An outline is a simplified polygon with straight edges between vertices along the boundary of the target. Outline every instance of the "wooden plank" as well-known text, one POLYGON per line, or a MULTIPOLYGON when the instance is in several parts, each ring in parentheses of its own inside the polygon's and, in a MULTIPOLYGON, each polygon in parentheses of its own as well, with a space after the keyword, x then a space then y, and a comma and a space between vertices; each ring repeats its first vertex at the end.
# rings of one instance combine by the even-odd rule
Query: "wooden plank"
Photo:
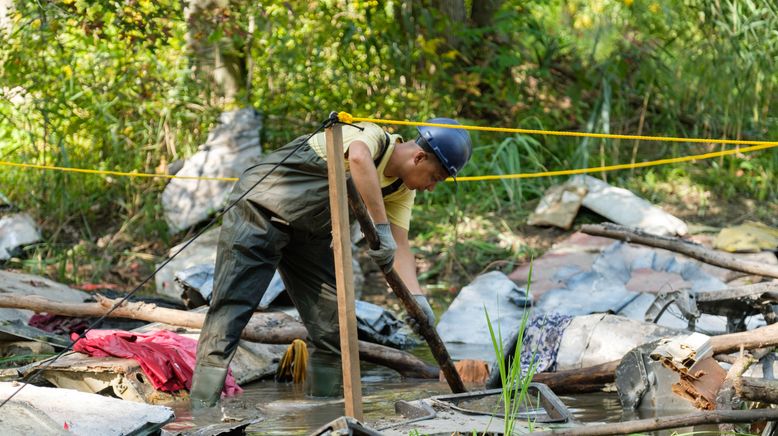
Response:
POLYGON ((354 285, 352 265, 349 221, 346 197, 346 181, 341 126, 337 124, 326 129, 327 157, 330 206, 331 210, 333 234, 333 249, 335 261, 341 356, 342 356, 343 380, 345 407, 345 414, 359 420, 363 419, 362 412, 361 384, 357 335, 354 285))

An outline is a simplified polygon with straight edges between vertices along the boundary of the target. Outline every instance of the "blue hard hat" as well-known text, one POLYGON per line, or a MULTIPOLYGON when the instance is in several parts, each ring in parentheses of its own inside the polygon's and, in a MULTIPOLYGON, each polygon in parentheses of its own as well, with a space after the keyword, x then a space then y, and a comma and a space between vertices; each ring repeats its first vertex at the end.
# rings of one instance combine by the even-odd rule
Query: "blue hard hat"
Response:
MULTIPOLYGON (((472 145, 469 133, 465 130, 460 128, 453 128, 438 126, 419 126, 418 129, 420 135, 416 142, 426 151, 430 151, 434 153, 451 177, 455 177, 469 160, 472 154, 472 145)), ((459 126, 461 124, 455 120, 448 118, 434 118, 426 121, 428 123, 454 125, 459 126)))

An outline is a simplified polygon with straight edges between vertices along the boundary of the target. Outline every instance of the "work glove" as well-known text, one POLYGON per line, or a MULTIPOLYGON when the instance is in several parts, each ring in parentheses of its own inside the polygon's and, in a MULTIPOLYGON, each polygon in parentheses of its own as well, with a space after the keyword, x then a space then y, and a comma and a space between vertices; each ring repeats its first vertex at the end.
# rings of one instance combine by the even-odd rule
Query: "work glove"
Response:
POLYGON ((379 248, 375 250, 371 249, 367 252, 373 260, 381 267, 382 271, 387 272, 391 271, 397 246, 392 235, 391 228, 389 223, 375 224, 379 242, 379 248))
MULTIPOLYGON (((428 325, 433 328, 435 324, 435 316, 429 303, 425 295, 419 294, 413 294, 413 298, 422 310, 427 317, 428 325)), ((415 333, 421 335, 421 330, 417 320, 408 314, 405 319, 406 323, 410 326, 415 333)))

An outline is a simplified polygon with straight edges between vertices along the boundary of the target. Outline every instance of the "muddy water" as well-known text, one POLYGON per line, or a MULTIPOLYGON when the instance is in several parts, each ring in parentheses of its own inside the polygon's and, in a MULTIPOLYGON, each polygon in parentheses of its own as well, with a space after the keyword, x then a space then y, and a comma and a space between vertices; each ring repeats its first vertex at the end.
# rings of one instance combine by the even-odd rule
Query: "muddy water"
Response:
MULTIPOLYGON (((302 389, 290 384, 278 384, 272 381, 262 381, 245 386, 243 394, 236 398, 224 401, 222 410, 213 410, 195 413, 195 417, 185 408, 176 409, 177 426, 187 427, 194 423, 201 425, 217 423, 226 418, 244 418, 255 417, 262 420, 248 427, 247 432, 254 435, 305 435, 345 413, 343 399, 323 398, 313 398, 305 394, 302 389)), ((394 402, 401 400, 413 400, 450 393, 447 384, 436 381, 404 380, 393 371, 380 367, 362 364, 363 409, 366 423, 375 429, 403 419, 394 413, 394 402)), ((560 397, 578 421, 591 423, 616 422, 622 419, 621 409, 615 394, 600 393, 585 395, 560 397)))
MULTIPOLYGON (((280 384, 270 380, 257 382, 244 386, 244 394, 231 399, 223 400, 221 410, 215 409, 194 412, 183 406, 175 408, 177 418, 175 424, 167 428, 171 430, 180 430, 195 424, 199 426, 222 422, 231 418, 257 418, 261 420, 247 428, 248 434, 265 435, 305 435, 344 414, 344 403, 342 399, 314 397, 308 396, 301 387, 290 384, 280 384)), ((395 372, 381 367, 362 364, 362 386, 364 421, 371 424, 391 420, 403 420, 394 414, 394 402, 401 400, 413 400, 441 394, 450 393, 448 386, 438 381, 404 380, 395 372)))

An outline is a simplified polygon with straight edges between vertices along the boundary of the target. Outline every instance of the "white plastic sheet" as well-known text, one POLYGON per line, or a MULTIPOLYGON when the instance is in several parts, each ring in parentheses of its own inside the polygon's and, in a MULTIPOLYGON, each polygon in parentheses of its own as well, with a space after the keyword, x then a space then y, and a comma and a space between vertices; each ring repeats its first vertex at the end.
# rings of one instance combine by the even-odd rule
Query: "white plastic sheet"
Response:
POLYGON ((41 236, 33 219, 27 213, 17 213, 0 218, 0 260, 7 260, 11 258, 13 253, 17 248, 37 242, 41 240, 41 236))
MULTIPOLYGON (((258 162, 262 152, 259 137, 260 130, 262 126, 261 119, 257 112, 250 108, 222 113, 219 119, 219 125, 211 131, 205 144, 201 145, 198 152, 186 160, 183 167, 177 174, 183 176, 212 177, 222 177, 226 178, 239 177, 244 170, 258 162)), ((172 179, 163 191, 162 200, 165 218, 171 231, 175 233, 188 228, 206 219, 212 214, 223 207, 235 182, 228 181, 172 179)))

